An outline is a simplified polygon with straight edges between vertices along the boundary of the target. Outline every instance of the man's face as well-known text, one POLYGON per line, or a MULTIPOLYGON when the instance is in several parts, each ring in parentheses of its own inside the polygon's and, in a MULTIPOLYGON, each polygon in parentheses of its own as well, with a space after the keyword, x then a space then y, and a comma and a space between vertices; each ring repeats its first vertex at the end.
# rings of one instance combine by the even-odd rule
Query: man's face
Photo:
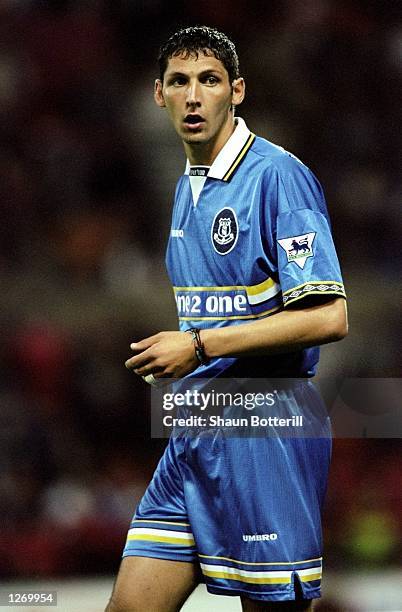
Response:
POLYGON ((226 67, 212 53, 206 56, 200 51, 198 57, 194 55, 181 55, 170 58, 164 76, 163 83, 157 79, 155 86, 155 100, 158 106, 166 107, 176 131, 183 141, 188 145, 205 144, 219 140, 221 134, 233 129, 233 121, 232 104, 239 104, 244 96, 244 79, 238 79, 231 85, 226 67))

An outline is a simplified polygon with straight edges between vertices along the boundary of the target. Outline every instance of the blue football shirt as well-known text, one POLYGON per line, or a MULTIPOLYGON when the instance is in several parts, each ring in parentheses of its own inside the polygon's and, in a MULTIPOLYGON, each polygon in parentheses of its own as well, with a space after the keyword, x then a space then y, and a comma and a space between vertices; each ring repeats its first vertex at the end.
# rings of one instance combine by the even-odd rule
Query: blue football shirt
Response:
MULTIPOLYGON (((322 548, 320 512, 326 488, 331 446, 329 422, 320 397, 311 381, 298 380, 291 383, 279 381, 274 415, 302 415, 305 423, 300 436, 281 437, 281 429, 258 437, 247 427, 244 432, 226 425, 186 426, 172 436, 150 484, 136 511, 128 536, 124 554, 199 563, 209 592, 226 595, 240 595, 262 601, 294 601, 297 582, 306 599, 319 597, 322 566, 322 548)), ((241 119, 237 119, 236 129, 211 166, 188 167, 177 184, 171 233, 167 251, 167 266, 175 293, 181 329, 244 325, 251 321, 275 315, 284 308, 293 308, 345 295, 322 190, 314 175, 296 158, 282 149, 252 134, 241 119)), ((312 376, 318 360, 318 347, 278 355, 255 358, 219 358, 193 372, 190 377, 287 378, 312 376)), ((231 405, 223 409, 224 417, 247 412, 231 405)), ((178 415, 199 414, 201 410, 182 405, 178 415)), ((203 386, 206 380, 195 382, 203 386)))
MULTIPOLYGON (((338 259, 334 245, 323 191, 314 174, 296 157, 282 148, 252 134, 242 119, 237 117, 235 130, 210 167, 188 167, 177 183, 166 261, 168 271, 175 293, 180 329, 184 331, 192 327, 205 328, 244 324, 254 320, 270 316, 285 308, 294 308, 345 295, 338 259), (197 177, 197 185, 191 183, 192 177, 197 177)), ((309 348, 289 353, 256 358, 220 358, 212 360, 208 366, 200 366, 191 376, 293 377, 313 376, 319 356, 319 348, 309 348)))

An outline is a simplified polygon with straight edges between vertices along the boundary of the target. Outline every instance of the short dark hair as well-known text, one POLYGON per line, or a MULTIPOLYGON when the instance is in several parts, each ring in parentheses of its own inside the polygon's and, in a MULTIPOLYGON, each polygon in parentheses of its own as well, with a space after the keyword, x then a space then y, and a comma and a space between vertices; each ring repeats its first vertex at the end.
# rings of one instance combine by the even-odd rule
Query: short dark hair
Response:
POLYGON ((163 81, 164 74, 168 65, 168 61, 171 57, 183 54, 187 57, 193 53, 197 58, 200 51, 207 55, 210 50, 217 59, 221 61, 228 73, 230 83, 239 77, 239 60, 234 43, 223 33, 213 28, 206 26, 194 26, 182 29, 173 34, 160 49, 158 59, 160 74, 160 79, 163 81))

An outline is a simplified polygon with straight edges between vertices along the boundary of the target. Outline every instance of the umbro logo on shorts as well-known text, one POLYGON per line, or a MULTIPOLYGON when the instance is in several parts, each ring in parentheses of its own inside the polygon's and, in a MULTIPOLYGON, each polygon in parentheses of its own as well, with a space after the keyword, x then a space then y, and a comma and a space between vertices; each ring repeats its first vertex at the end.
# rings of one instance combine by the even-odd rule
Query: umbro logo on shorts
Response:
POLYGON ((170 233, 172 238, 183 238, 184 236, 184 230, 182 229, 171 229, 171 231, 170 233))
POLYGON ((278 536, 277 533, 272 533, 268 534, 253 534, 251 535, 247 534, 243 534, 242 539, 247 542, 254 541, 271 541, 276 540, 278 536))

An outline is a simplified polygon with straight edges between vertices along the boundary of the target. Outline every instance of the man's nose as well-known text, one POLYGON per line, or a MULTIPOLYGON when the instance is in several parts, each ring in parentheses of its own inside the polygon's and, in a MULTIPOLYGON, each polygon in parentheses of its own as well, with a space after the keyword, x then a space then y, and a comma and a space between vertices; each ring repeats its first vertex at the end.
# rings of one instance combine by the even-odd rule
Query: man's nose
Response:
POLYGON ((187 91, 186 102, 188 106, 200 106, 200 92, 199 83, 195 80, 193 80, 188 83, 187 91))

